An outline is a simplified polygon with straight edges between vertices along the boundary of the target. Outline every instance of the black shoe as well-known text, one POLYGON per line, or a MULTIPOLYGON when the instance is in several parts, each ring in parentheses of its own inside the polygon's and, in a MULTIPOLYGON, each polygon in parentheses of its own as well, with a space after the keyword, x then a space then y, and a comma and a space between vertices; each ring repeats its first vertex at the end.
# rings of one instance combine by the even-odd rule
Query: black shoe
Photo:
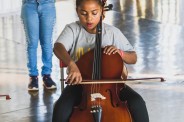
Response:
POLYGON ((28 91, 38 91, 39 90, 38 85, 38 77, 36 76, 30 76, 30 83, 28 85, 28 91))
POLYGON ((43 84, 44 82, 43 86, 44 85, 46 89, 56 89, 56 84, 55 83, 50 76, 51 75, 43 75, 43 84))

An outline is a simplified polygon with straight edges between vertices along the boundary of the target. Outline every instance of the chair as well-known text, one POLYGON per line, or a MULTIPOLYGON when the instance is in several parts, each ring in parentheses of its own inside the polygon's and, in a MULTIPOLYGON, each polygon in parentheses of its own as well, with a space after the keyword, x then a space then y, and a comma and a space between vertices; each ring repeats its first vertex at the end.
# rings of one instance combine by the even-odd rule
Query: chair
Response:
POLYGON ((66 71, 67 67, 66 69, 67 65, 65 65, 61 60, 60 62, 60 70, 61 80, 60 78, 61 84, 61 91, 63 91, 65 86, 63 79, 66 79, 67 74, 66 76, 66 71))

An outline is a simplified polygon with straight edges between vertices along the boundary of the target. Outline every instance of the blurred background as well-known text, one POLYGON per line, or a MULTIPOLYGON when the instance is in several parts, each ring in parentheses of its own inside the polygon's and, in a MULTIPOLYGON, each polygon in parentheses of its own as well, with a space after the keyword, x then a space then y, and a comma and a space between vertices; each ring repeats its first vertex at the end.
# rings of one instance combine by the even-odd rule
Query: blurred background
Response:
MULTIPOLYGON (((184 0, 107 0, 107 4, 113 4, 113 10, 106 13, 106 17, 104 22, 115 26, 121 30, 126 37, 135 48, 139 59, 135 65, 127 65, 129 73, 129 78, 156 77, 162 77, 167 81, 163 82, 144 82, 138 83, 136 82, 129 85, 143 96, 147 104, 148 110, 150 117, 150 122, 182 122, 184 118, 184 107, 183 103, 184 99, 184 67, 183 63, 184 59, 184 23, 183 25, 184 17, 183 18, 184 13, 183 8, 184 4, 184 0)), ((59 62, 55 55, 53 57, 53 69, 52 76, 57 85, 57 90, 53 91, 48 91, 43 88, 42 81, 39 82, 40 92, 32 93, 27 92, 27 85, 29 81, 28 72, 26 65, 27 61, 26 56, 26 46, 25 35, 20 15, 22 0, 0 0, 0 95, 8 94, 13 99, 9 100, 0 100, 0 121, 5 122, 51 122, 53 105, 60 95, 61 93, 60 71, 59 62)), ((57 15, 53 39, 53 43, 55 42, 65 25, 77 20, 78 20, 75 10, 75 0, 56 0, 56 15, 57 15)), ((42 65, 41 58, 41 50, 39 45, 38 52, 38 67, 40 71, 42 65)))

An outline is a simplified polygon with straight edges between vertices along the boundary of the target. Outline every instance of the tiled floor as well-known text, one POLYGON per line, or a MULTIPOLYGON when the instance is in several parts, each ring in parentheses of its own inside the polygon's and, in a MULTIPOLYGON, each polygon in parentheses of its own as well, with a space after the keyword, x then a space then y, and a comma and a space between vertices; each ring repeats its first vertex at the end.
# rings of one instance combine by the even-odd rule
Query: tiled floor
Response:
MULTIPOLYGON (((146 101, 150 117, 150 122, 183 122, 184 108, 184 64, 183 66, 184 55, 183 51, 184 47, 184 35, 183 12, 184 0, 108 0, 108 3, 112 3, 114 6, 113 10, 107 13, 105 21, 107 23, 116 26, 121 30, 136 49, 138 56, 138 62, 134 65, 128 66, 129 76, 133 78, 140 77, 154 77, 160 76, 166 79, 165 83, 157 82, 135 83, 129 85, 141 94, 146 101)), ((57 100, 61 93, 60 80, 59 82, 60 72, 58 60, 54 55, 53 60, 53 71, 52 76, 56 83, 57 83, 58 89, 54 91, 48 91, 43 88, 41 80, 39 84, 40 88, 39 92, 33 93, 27 93, 27 86, 29 79, 26 64, 26 53, 25 48, 26 46, 24 33, 20 18, 20 14, 21 0, 2 0, 0 3, 0 78, 0 94, 9 94, 12 99, 8 101, 2 100, 0 102, 0 122, 51 122, 53 103, 57 100)), ((75 5, 74 0, 59 0, 56 2, 57 14, 57 19, 54 36, 54 40, 56 40, 59 34, 66 24, 77 20, 77 17, 75 13, 75 5)), ((38 52, 38 60, 41 54, 39 47, 38 52)), ((42 65, 41 60, 39 60, 39 69, 42 65)))

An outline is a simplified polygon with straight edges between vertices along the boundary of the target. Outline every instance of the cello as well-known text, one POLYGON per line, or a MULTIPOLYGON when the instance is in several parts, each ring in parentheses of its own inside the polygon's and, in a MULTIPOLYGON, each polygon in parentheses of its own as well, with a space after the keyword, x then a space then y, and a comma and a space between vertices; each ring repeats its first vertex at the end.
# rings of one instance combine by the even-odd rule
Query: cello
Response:
MULTIPOLYGON (((122 83, 114 82, 113 81, 121 79, 122 73, 125 67, 123 61, 121 57, 118 53, 110 55, 105 54, 103 53, 103 49, 101 48, 102 24, 102 17, 101 16, 101 20, 97 26, 97 31, 96 35, 95 48, 92 50, 86 53, 82 56, 80 58, 76 63, 79 69, 83 79, 87 79, 88 80, 83 80, 81 84, 83 89, 82 98, 81 102, 78 106, 74 107, 72 114, 70 118, 70 122, 113 122, 111 121, 118 122, 132 122, 132 119, 129 111, 127 105, 127 103, 125 102, 120 101, 119 97, 119 93, 121 89, 126 86, 122 83), (103 83, 103 81, 107 81, 110 83, 103 83), (91 81, 95 83, 93 83, 89 82, 91 81)), ((125 73, 122 78, 126 79, 127 75, 125 73)))
MULTIPOLYGON (((70 119, 70 122, 113 122, 111 121, 118 122, 132 122, 132 119, 127 107, 127 103, 125 101, 124 103, 120 101, 118 94, 120 90, 124 87, 124 83, 117 83, 118 81, 114 83, 113 82, 114 79, 120 79, 123 67, 123 62, 119 54, 109 55, 103 54, 102 57, 102 63, 105 62, 105 63, 101 65, 102 70, 100 74, 101 74, 101 76, 102 80, 98 79, 94 79, 91 81, 96 81, 94 84, 92 83, 87 84, 93 73, 90 69, 93 68, 93 60, 89 57, 92 57, 94 54, 93 50, 92 50, 82 56, 76 63, 82 75, 83 79, 89 79, 85 81, 86 84, 82 84, 83 90, 83 96, 80 105, 79 105, 73 109, 73 111, 72 115, 70 119), (111 81, 111 83, 107 83, 103 84, 103 81, 111 81), (110 62, 107 67, 105 64, 107 63, 110 62), (108 60, 108 62, 105 61, 108 60), (116 66, 113 65, 116 64, 116 66)), ((99 51, 103 51, 103 48, 102 50, 99 51)))

